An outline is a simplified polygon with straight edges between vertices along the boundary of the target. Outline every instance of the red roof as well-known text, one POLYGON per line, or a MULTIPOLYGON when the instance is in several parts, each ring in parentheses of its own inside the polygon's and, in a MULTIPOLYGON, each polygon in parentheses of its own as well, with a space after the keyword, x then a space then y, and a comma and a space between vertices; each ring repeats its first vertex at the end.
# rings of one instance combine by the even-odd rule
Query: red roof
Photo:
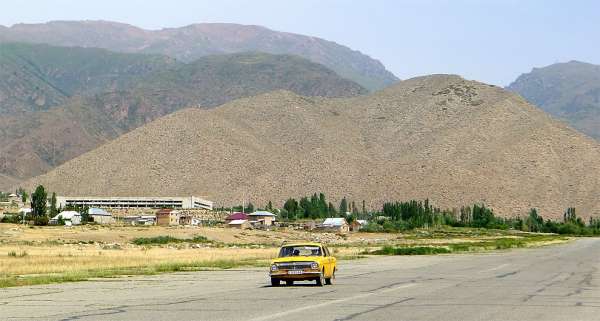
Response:
POLYGON ((238 212, 237 212, 230 215, 225 219, 228 220, 246 220, 248 219, 248 215, 244 213, 238 212))

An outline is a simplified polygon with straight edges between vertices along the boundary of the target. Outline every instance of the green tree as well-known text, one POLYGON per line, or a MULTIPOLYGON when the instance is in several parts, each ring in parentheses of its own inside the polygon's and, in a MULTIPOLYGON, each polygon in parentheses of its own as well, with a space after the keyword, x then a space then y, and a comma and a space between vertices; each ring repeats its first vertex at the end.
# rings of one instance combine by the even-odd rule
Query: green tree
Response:
POLYGON ((31 197, 31 202, 32 214, 34 218, 35 225, 46 225, 48 221, 47 212, 47 194, 43 186, 39 185, 35 190, 31 197))
POLYGON ((328 217, 335 217, 337 213, 337 212, 334 205, 330 202, 329 201, 328 208, 328 217))
POLYGON ((21 194, 21 199, 23 204, 26 204, 28 198, 28 194, 27 192, 23 190, 21 194))
POLYGON ((299 205, 299 211, 298 216, 304 218, 308 218, 310 217, 309 213, 311 205, 311 203, 307 197, 302 197, 300 200, 299 205), (301 209, 303 210, 300 211, 300 208, 301 209))
POLYGON ((50 204, 50 217, 53 217, 57 215, 58 214, 57 201, 56 194, 57 193, 53 192, 51 197, 50 204))
POLYGON ((526 227, 528 231, 533 232, 540 232, 543 230, 544 226, 544 222, 542 217, 538 215, 537 210, 538 209, 532 208, 529 213, 527 220, 525 222, 526 227))
POLYGON ((325 193, 320 193, 319 196, 318 206, 319 212, 319 218, 320 216, 322 218, 330 216, 328 214, 329 210, 325 195, 323 194, 325 193))
POLYGON ((284 203, 284 209, 287 213, 287 218, 291 220, 295 220, 297 217, 299 204, 298 203, 295 199, 291 198, 284 203))
POLYGON ((340 201, 339 210, 340 214, 345 215, 348 211, 348 203, 345 197, 340 201))

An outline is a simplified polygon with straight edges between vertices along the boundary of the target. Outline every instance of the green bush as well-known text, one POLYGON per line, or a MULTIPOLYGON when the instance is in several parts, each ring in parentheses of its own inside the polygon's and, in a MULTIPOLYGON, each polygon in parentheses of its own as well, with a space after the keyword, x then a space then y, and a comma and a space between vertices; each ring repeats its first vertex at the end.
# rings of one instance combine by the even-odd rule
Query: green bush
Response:
POLYGON ((449 249, 441 247, 428 247, 424 246, 414 247, 400 247, 384 246, 381 250, 375 251, 371 254, 384 255, 422 255, 441 254, 452 253, 449 249))
POLYGON ((17 252, 13 250, 13 251, 8 252, 8 256, 11 257, 24 257, 28 255, 29 254, 25 251, 24 251, 17 253, 17 252))
POLYGON ((39 226, 44 226, 48 225, 49 220, 48 216, 44 215, 40 216, 36 216, 34 219, 34 225, 39 226))
POLYGON ((132 241, 133 244, 140 245, 165 244, 174 243, 204 243, 211 242, 205 237, 200 235, 190 239, 183 239, 177 238, 170 236, 161 236, 146 238, 137 238, 132 241))

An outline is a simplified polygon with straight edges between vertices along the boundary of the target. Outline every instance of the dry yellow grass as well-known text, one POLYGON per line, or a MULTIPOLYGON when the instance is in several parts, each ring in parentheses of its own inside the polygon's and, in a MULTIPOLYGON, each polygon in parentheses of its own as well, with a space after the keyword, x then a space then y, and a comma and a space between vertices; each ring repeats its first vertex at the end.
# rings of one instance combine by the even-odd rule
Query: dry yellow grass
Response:
MULTIPOLYGON (((358 258, 363 253, 378 249, 383 245, 400 246, 447 246, 451 244, 459 244, 483 242, 501 238, 505 239, 527 237, 522 233, 518 235, 507 232, 493 232, 481 230, 455 229, 430 233, 426 231, 415 231, 406 234, 382 233, 351 233, 343 236, 330 233, 314 233, 303 231, 268 231, 183 227, 132 227, 94 226, 30 228, 12 224, 0 224, 0 287, 84 280, 91 278, 217 268, 228 268, 240 266, 268 266, 268 261, 277 255, 278 246, 284 241, 298 241, 307 240, 328 242, 335 256, 341 259, 358 258), (157 245, 134 245, 133 240, 137 238, 152 238, 159 236, 168 236, 189 241, 157 245), (192 239, 198 236, 206 237, 211 242, 195 244, 192 239)), ((559 240, 543 238, 546 243, 559 240)))
POLYGON ((87 242, 91 241, 109 243, 128 243, 135 238, 163 236, 167 235, 179 238, 191 238, 200 235, 214 241, 231 244, 253 244, 278 245, 285 241, 323 240, 329 243, 341 244, 358 243, 375 243, 397 239, 399 235, 387 233, 352 233, 343 237, 330 233, 313 233, 304 231, 290 230, 271 231, 227 229, 212 227, 173 227, 151 226, 147 227, 115 226, 78 226, 69 228, 58 226, 38 227, 30 228, 12 224, 0 224, 0 243, 28 242, 41 243, 52 241, 56 241, 68 243, 87 242))
MULTIPOLYGON (((285 238, 286 232, 244 231, 219 228, 111 227, 82 226, 73 228, 57 227, 31 228, 8 224, 0 224, 0 287, 9 286, 83 280, 90 278, 132 274, 147 274, 195 269, 220 268, 229 268, 239 266, 268 266, 268 261, 277 255, 277 247, 285 238), (200 235, 207 237, 216 243, 206 244, 183 243, 159 245, 135 245, 131 243, 135 238, 165 236, 187 239, 200 235)), ((333 249, 338 257, 349 258, 357 257, 361 249, 353 247, 333 249)), ((310 233, 292 233, 296 240, 310 233)))
POLYGON ((236 248, 222 248, 178 249, 166 247, 142 247, 104 250, 93 245, 86 245, 82 246, 0 246, 0 276, 20 276, 36 274, 61 273, 67 273, 106 269, 133 268, 146 268, 163 264, 177 264, 193 266, 200 266, 203 262, 208 267, 212 263, 228 261, 233 262, 250 262, 269 259, 276 255, 276 250, 269 248, 258 249, 236 248), (14 250, 17 254, 26 253, 23 257, 12 257, 7 254, 14 250))

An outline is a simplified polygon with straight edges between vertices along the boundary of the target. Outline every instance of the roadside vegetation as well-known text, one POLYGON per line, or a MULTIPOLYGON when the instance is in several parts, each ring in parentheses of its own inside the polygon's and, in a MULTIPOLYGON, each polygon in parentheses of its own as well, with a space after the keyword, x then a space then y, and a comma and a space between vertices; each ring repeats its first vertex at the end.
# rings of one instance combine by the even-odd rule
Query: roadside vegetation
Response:
MULTIPOLYGON (((93 278, 210 269, 223 269, 244 266, 265 266, 277 253, 277 248, 285 241, 313 241, 327 243, 336 257, 343 260, 361 258, 367 255, 427 255, 476 252, 538 246, 567 241, 566 235, 600 235, 600 219, 590 219, 587 223, 577 216, 574 208, 567 209, 561 222, 545 220, 533 208, 525 218, 500 218, 486 205, 478 204, 454 210, 442 210, 431 205, 428 200, 386 203, 377 211, 367 211, 364 200, 360 205, 343 198, 337 206, 328 201, 323 193, 303 197, 298 201, 290 197, 279 210, 269 202, 263 209, 277 214, 280 221, 291 224, 287 227, 274 227, 269 230, 243 230, 208 227, 144 227, 106 226, 87 224, 65 228, 60 226, 44 227, 34 225, 47 225, 49 215, 56 215, 61 209, 56 208, 56 195, 47 193, 41 185, 30 195, 21 190, 23 199, 29 198, 33 212, 25 218, 29 225, 0 224, 0 287, 86 280, 93 278), (303 222, 344 216, 350 224, 358 220, 368 221, 359 232, 349 233, 315 232, 300 229, 303 222)), ((77 209, 82 215, 83 223, 90 223, 85 217, 87 209, 77 209)), ((254 210, 254 205, 249 203, 242 208, 247 211, 254 210)), ((17 217, 16 223, 21 223, 22 217, 17 217)))
POLYGON ((549 244, 565 242, 569 239, 563 236, 551 235, 529 234, 516 234, 512 235, 506 234, 499 238, 479 241, 475 240, 459 242, 447 243, 442 242, 434 244, 422 244, 402 245, 396 246, 388 245, 376 250, 363 252, 362 254, 387 255, 420 255, 443 254, 467 252, 477 252, 495 250, 501 250, 545 245, 549 244))
POLYGON ((208 243, 210 242, 206 237, 199 235, 192 238, 188 238, 184 239, 172 237, 173 236, 159 236, 146 238, 146 237, 137 238, 132 241, 133 244, 140 245, 154 245, 159 244, 180 243, 208 243))

